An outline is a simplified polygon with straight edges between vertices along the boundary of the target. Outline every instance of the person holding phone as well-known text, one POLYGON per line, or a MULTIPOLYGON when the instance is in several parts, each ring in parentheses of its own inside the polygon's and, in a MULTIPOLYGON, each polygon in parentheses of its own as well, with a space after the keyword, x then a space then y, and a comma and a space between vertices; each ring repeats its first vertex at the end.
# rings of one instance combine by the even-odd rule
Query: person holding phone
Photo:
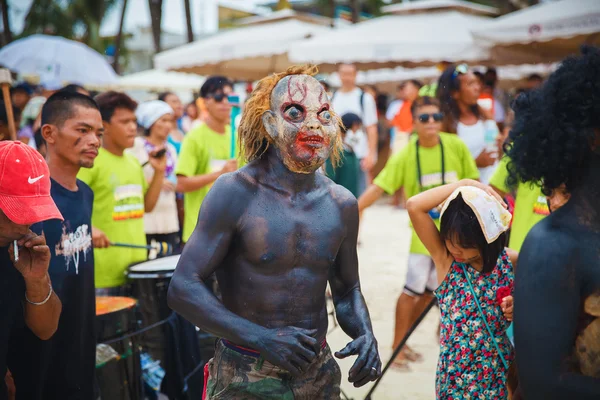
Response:
POLYGON ((144 133, 143 137, 136 137, 132 153, 142 165, 145 178, 150 183, 154 177, 155 172, 150 163, 151 154, 158 149, 154 156, 156 158, 166 157, 166 167, 164 173, 162 188, 155 208, 150 212, 146 212, 144 216, 144 224, 147 241, 149 245, 152 240, 169 243, 174 249, 178 248, 179 240, 179 223, 177 211, 176 196, 177 179, 175 173, 175 168, 177 161, 177 152, 174 146, 167 141, 174 122, 174 111, 170 105, 160 99, 141 103, 136 111, 137 120, 144 133))
POLYGON ((184 194, 184 222, 182 239, 184 243, 188 241, 195 227, 202 202, 215 180, 223 174, 237 170, 239 161, 231 157, 231 143, 232 139, 230 122, 232 105, 229 99, 233 89, 232 84, 225 76, 214 76, 208 78, 200 89, 200 95, 205 105, 207 112, 207 118, 202 124, 188 132, 183 142, 176 169, 178 190, 184 194))
POLYGON ((166 156, 157 157, 164 146, 158 146, 149 152, 149 163, 154 172, 152 180, 148 182, 138 159, 126 151, 134 146, 137 130, 136 113, 137 103, 124 93, 110 91, 98 95, 95 99, 100 109, 104 128, 103 142, 93 167, 79 170, 78 178, 87 184, 94 193, 94 199, 92 215, 92 237, 94 248, 96 292, 100 295, 123 295, 126 278, 125 272, 129 265, 147 259, 147 250, 118 247, 111 247, 111 243, 120 242, 146 246, 146 238, 144 232, 144 214, 150 212, 155 208, 164 185, 164 173, 167 166, 166 156))

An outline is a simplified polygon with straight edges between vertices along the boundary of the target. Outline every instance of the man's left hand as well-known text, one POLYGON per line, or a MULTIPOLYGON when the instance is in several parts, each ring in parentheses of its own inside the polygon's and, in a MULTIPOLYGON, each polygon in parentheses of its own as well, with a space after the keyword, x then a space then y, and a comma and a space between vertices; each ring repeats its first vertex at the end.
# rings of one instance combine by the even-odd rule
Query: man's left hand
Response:
POLYGON ((166 166, 167 160, 166 153, 161 156, 162 157, 156 158, 155 156, 159 151, 163 150, 162 146, 161 148, 157 148, 150 152, 149 155, 149 162, 153 169, 154 169, 155 173, 164 173, 166 166))
POLYGON ((363 386, 369 382, 374 381, 381 376, 381 361, 378 353, 377 342, 372 334, 367 334, 357 338, 350 343, 342 350, 335 353, 335 356, 340 359, 346 358, 352 355, 359 355, 349 372, 349 382, 353 383, 354 387, 359 387, 363 386))
POLYGON ((19 248, 19 259, 15 262, 14 246, 11 244, 9 247, 9 256, 15 267, 22 275, 25 281, 39 281, 46 277, 51 256, 49 248, 46 244, 45 236, 40 236, 31 231, 16 242, 19 248))

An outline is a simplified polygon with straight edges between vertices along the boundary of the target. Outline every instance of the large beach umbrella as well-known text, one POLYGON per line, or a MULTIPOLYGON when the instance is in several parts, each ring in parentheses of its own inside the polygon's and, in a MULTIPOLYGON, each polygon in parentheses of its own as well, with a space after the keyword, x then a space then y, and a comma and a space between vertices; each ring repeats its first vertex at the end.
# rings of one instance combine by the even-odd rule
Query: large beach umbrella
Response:
POLYGON ((581 45, 585 43, 596 45, 600 45, 600 0, 562 0, 560 1, 543 3, 500 17, 472 30, 476 42, 483 46, 491 48, 492 58, 496 64, 505 64, 551 62, 558 61, 569 55, 578 53, 581 45))
POLYGON ((308 40, 295 44, 290 48, 289 57, 292 62, 313 62, 320 65, 322 72, 332 72, 338 63, 354 63, 359 69, 364 70, 402 66, 406 67, 433 66, 443 61, 476 63, 488 60, 489 55, 486 49, 475 45, 470 31, 488 22, 488 18, 464 14, 454 11, 426 14, 394 15, 377 18, 316 36, 308 40))
POLYGON ((279 22, 275 22, 227 30, 182 46, 159 53, 153 58, 156 68, 173 70, 183 72, 190 72, 202 75, 221 74, 233 79, 248 80, 260 79, 270 73, 283 70, 292 64, 289 60, 287 54, 291 46, 299 41, 330 30, 330 28, 297 20, 285 20, 279 22))
POLYGON ((192 91, 198 91, 206 79, 200 75, 178 72, 152 69, 119 77, 117 84, 110 86, 124 90, 143 90, 166 91, 181 91, 185 90, 192 91))
POLYGON ((41 80, 51 80, 85 85, 90 84, 96 85, 111 84, 117 82, 117 76, 112 68, 103 56, 83 43, 74 41, 61 37, 36 34, 15 41, 0 49, 0 64, 21 74, 39 76, 41 80))

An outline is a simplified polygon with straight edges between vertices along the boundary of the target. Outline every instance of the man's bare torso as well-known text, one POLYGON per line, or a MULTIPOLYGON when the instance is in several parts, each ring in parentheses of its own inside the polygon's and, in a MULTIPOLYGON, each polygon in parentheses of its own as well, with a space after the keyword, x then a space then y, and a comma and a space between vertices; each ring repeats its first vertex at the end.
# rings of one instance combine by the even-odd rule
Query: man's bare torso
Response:
POLYGON ((234 313, 267 328, 277 328, 291 326, 309 329, 318 329, 317 339, 324 339, 327 328, 327 317, 325 295, 328 278, 345 234, 339 195, 345 196, 344 190, 317 173, 314 189, 294 197, 268 184, 263 170, 259 166, 251 165, 237 172, 236 181, 246 186, 247 206, 238 218, 228 255, 216 273, 225 306, 234 313))

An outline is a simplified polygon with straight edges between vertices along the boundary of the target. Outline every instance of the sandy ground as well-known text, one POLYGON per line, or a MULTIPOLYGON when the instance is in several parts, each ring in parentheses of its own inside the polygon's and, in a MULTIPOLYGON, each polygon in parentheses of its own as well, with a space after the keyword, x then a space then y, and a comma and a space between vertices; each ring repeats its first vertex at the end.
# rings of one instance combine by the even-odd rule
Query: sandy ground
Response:
MULTIPOLYGON (((370 312, 375 335, 378 341, 381 358, 384 366, 391 356, 396 302, 404 284, 410 240, 409 220, 406 211, 390 207, 385 199, 365 211, 361 223, 359 255, 362 290, 370 312)), ((398 400, 430 400, 435 398, 435 372, 438 355, 437 331, 439 318, 437 308, 433 308, 408 341, 409 345, 424 356, 423 363, 411 363, 411 372, 400 372, 391 368, 384 376, 372 397, 373 400, 393 399, 398 400)), ((356 389, 347 380, 347 375, 354 359, 338 360, 342 371, 342 389, 348 399, 363 400, 371 385, 356 389)), ((339 327, 330 326, 328 340, 333 352, 342 349, 350 339, 339 327)))

